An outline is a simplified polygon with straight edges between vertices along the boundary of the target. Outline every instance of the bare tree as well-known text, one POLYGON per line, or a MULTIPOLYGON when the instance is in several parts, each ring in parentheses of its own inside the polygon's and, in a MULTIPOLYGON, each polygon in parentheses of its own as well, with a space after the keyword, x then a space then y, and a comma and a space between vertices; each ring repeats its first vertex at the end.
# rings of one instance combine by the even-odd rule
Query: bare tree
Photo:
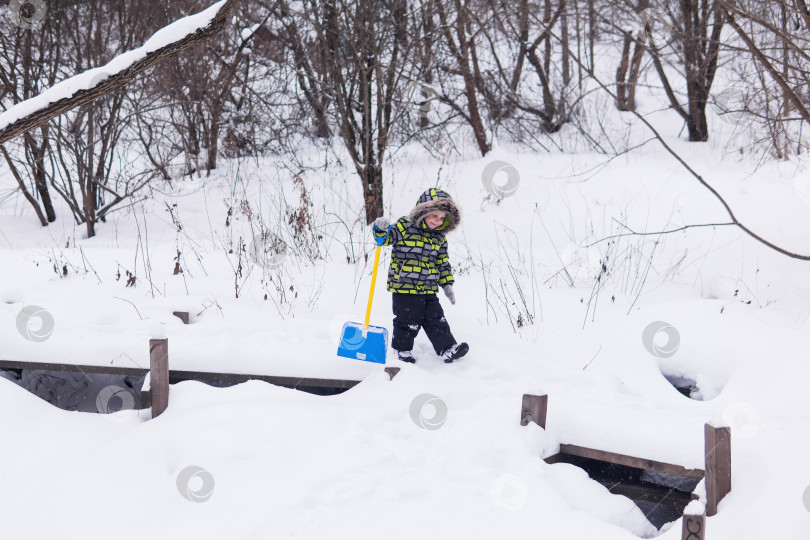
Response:
MULTIPOLYGON (((85 224, 88 238, 95 236, 95 225, 117 204, 134 193, 128 171, 118 161, 118 144, 127 125, 123 120, 126 88, 118 88, 91 102, 85 103, 50 122, 53 128, 54 146, 52 187, 61 195, 71 210, 77 223, 85 224)), ((105 60, 130 48, 137 42, 143 41, 146 30, 138 24, 133 24, 126 10, 134 6, 106 2, 102 0, 88 0, 61 14, 65 24, 61 38, 71 44, 64 49, 64 63, 72 69, 82 71, 104 64, 105 60)))
MULTIPOLYGON (((256 31, 256 42, 265 49, 264 57, 278 63, 288 63, 293 68, 294 82, 298 87, 299 92, 295 92, 293 97, 298 100, 300 107, 311 114, 312 133, 317 138, 328 138, 332 134, 329 122, 329 111, 332 101, 328 88, 329 68, 328 64, 330 60, 328 51, 317 38, 306 32, 311 27, 306 17, 292 9, 288 0, 277 0, 263 4, 274 16, 269 22, 256 31), (290 58, 285 58, 288 53, 290 58)), ((275 76, 284 77, 283 73, 275 76)))
MULTIPOLYGON (((538 123, 542 133, 555 133, 569 120, 572 103, 579 98, 573 93, 581 89, 581 83, 572 91, 571 57, 569 52, 571 19, 576 26, 580 23, 574 10, 571 18, 571 0, 561 0, 555 4, 549 0, 545 0, 540 14, 536 15, 532 5, 528 0, 521 0, 514 5, 515 10, 506 10, 501 2, 488 2, 488 11, 481 13, 471 12, 475 23, 475 31, 489 47, 477 47, 475 70, 478 89, 484 100, 489 124, 495 129, 508 121, 512 133, 523 131, 536 132, 538 123), (558 39, 551 39, 556 31, 558 39)), ((574 35, 578 49, 580 34, 578 30, 574 35)))
POLYGON ((534 69, 542 89, 543 103, 542 108, 538 108, 531 111, 541 118, 544 131, 549 132, 557 132, 565 120, 565 101, 563 97, 557 98, 553 88, 552 71, 553 65, 554 41, 556 41, 565 53, 565 59, 570 58, 570 49, 567 37, 567 31, 561 32, 559 40, 552 40, 552 32, 566 9, 566 0, 561 0, 554 10, 551 0, 544 0, 541 18, 537 16, 539 29, 538 34, 532 41, 526 52, 529 61, 534 69), (538 54, 538 50, 542 44, 542 59, 538 54))
MULTIPOLYGON (((0 110, 4 110, 38 94, 44 89, 54 84, 60 75, 62 52, 61 33, 63 26, 62 7, 54 3, 52 16, 46 18, 38 25, 27 27, 14 25, 8 17, 0 18, 0 110)), ((51 138, 49 126, 41 125, 38 129, 26 132, 22 140, 9 151, 3 146, 2 151, 7 164, 15 177, 22 192, 33 208, 43 226, 55 220, 56 216, 48 186, 52 173, 47 167, 51 138), (27 188, 30 182, 32 189, 27 188)))
POLYGON ((644 21, 647 26, 655 23, 658 19, 667 19, 672 29, 670 43, 657 43, 654 32, 648 31, 650 53, 666 94, 672 107, 685 120, 690 141, 708 141, 709 135, 706 114, 706 109, 717 68, 721 34, 725 21, 723 14, 716 0, 680 0, 673 6, 653 4, 648 9, 654 10, 654 17, 648 15, 644 21), (664 50, 667 45, 675 50, 676 63, 686 82, 686 103, 682 104, 675 92, 664 67, 665 58, 664 50))
POLYGON ((485 127, 479 99, 479 94, 484 88, 479 65, 476 41, 479 37, 480 26, 474 24, 476 16, 473 12, 474 6, 472 0, 454 0, 447 2, 443 0, 427 0, 432 2, 439 19, 438 27, 443 34, 445 46, 449 52, 449 63, 441 68, 444 71, 459 74, 462 80, 462 90, 458 96, 444 91, 441 99, 463 118, 472 129, 477 146, 482 156, 486 156, 491 149, 491 135, 485 127))
MULTIPOLYGON (((185 154, 196 158, 205 150, 201 165, 209 172, 216 168, 219 151, 219 142, 222 129, 226 124, 227 108, 237 106, 237 98, 233 93, 239 81, 247 81, 251 66, 251 56, 245 52, 253 36, 247 33, 244 39, 235 23, 242 20, 238 8, 231 19, 227 21, 223 30, 204 42, 194 45, 156 68, 156 75, 163 84, 167 101, 171 103, 171 121, 179 135, 185 154)), ((187 2, 190 6, 196 2, 187 2)))
MULTIPOLYGON (((33 129, 40 128, 46 150, 53 148, 44 135, 55 126, 60 129, 56 136, 56 147, 46 163, 44 154, 32 152, 35 174, 51 166, 50 185, 65 198, 77 221, 87 223, 88 237, 95 234, 94 224, 118 203, 145 185, 136 178, 127 178, 120 184, 120 171, 114 172, 112 162, 124 125, 120 117, 124 92, 122 88, 138 74, 172 56, 184 48, 217 32, 223 25, 227 14, 237 0, 227 0, 202 29, 185 35, 138 60, 125 69, 69 96, 62 97, 27 114, 0 128, 0 145, 22 134, 30 149, 33 129), (81 106, 68 118, 61 118, 49 126, 48 121, 81 106), (100 103, 90 103, 101 96, 106 96, 100 103)), ((37 92, 31 83, 31 97, 35 97, 46 86, 51 86, 58 77, 67 77, 77 72, 102 65, 112 56, 141 44, 149 33, 150 10, 143 8, 150 0, 138 0, 125 4, 108 3, 101 0, 91 0, 87 2, 65 4, 62 10, 52 12, 51 18, 62 26, 58 39, 63 45, 49 58, 53 76, 47 79, 41 75, 37 92)), ((12 63, 2 66, 4 79, 2 98, 15 102, 12 63)), ((15 58, 25 55, 25 47, 5 40, 2 58, 15 58)), ((45 217, 25 188, 23 177, 15 166, 12 171, 27 199, 34 205, 41 223, 46 224, 45 217)), ((3 153, 11 167, 10 153, 3 147, 3 153)))
POLYGON ((747 99, 738 99, 738 106, 744 106, 746 115, 768 128, 768 144, 780 159, 791 152, 791 139, 796 138, 796 152, 801 151, 802 144, 796 128, 791 129, 790 124, 799 127, 803 123, 810 122, 810 53, 810 21, 805 0, 779 0, 765 4, 748 0, 733 2, 718 0, 720 8, 742 46, 738 48, 730 43, 726 45, 736 52, 746 52, 757 68, 755 77, 746 77, 740 85, 751 89, 747 99))
MULTIPOLYGON (((646 51, 646 36, 644 28, 639 28, 635 31, 631 30, 623 30, 623 43, 621 59, 616 75, 617 93, 617 108, 621 111, 630 111, 635 110, 635 97, 643 58, 646 51), (633 52, 631 57, 631 47, 633 52)), ((636 8, 637 12, 642 13, 649 8, 649 0, 639 0, 636 8)))
POLYGON ((366 221, 370 223, 383 212, 383 161, 390 142, 391 131, 398 116, 395 112, 395 97, 412 77, 413 66, 409 60, 410 48, 409 30, 414 23, 414 14, 408 10, 408 3, 404 0, 359 0, 355 2, 305 0, 302 16, 314 33, 319 49, 327 52, 329 72, 325 82, 334 105, 334 112, 340 135, 362 184, 366 221))

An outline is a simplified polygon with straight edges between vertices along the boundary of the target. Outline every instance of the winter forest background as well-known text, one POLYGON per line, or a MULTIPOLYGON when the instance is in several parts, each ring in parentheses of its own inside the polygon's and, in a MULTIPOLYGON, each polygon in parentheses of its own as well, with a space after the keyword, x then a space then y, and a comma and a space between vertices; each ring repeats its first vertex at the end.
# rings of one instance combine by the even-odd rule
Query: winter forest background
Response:
MULTIPOLYGON (((181 175, 212 171, 221 158, 285 155, 292 160, 303 140, 332 149, 348 162, 363 186, 367 222, 382 213, 387 158, 398 147, 413 141, 433 156, 447 157, 473 148, 485 157, 496 142, 538 152, 595 152, 609 157, 641 150, 628 134, 641 93, 651 109, 673 109, 683 121, 682 133, 691 141, 707 141, 713 136, 706 118, 710 108, 736 125, 737 137, 727 150, 763 160, 782 160, 803 155, 808 145, 802 128, 807 121, 810 12, 804 0, 753 1, 707 0, 657 1, 559 0, 499 2, 465 1, 241 1, 237 3, 225 29, 204 42, 190 47, 123 87, 3 144, 3 158, 43 227, 55 220, 54 198, 61 198, 90 237, 108 214, 181 175), (626 112, 619 126, 605 122, 607 108, 626 112)), ((159 28, 202 7, 198 2, 17 1, 19 14, 4 9, 0 25, 0 107, 7 109, 74 74, 100 65, 141 43, 159 28)), ((312 164, 290 164, 290 174, 312 164)))

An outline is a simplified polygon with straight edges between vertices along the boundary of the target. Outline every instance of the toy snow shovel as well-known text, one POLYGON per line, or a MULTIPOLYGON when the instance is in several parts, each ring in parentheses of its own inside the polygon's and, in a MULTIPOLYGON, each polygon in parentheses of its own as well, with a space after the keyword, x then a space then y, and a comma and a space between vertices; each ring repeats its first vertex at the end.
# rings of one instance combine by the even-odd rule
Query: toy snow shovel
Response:
POLYGON ((376 281, 377 271, 382 243, 388 235, 382 238, 376 238, 377 244, 373 268, 371 286, 366 314, 364 323, 346 322, 343 327, 340 344, 337 352, 338 356, 370 362, 385 364, 388 339, 388 332, 386 328, 375 326, 369 326, 372 302, 376 281))

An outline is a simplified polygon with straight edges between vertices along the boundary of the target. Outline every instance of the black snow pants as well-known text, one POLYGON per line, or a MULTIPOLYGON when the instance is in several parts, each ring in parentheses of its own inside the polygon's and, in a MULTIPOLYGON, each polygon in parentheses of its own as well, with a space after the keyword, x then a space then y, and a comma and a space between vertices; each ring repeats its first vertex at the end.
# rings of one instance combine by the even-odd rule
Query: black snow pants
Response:
POLYGON ((420 294, 392 293, 393 313, 394 314, 392 348, 398 351, 409 351, 413 349, 414 340, 420 329, 424 329, 437 355, 440 355, 456 343, 449 326, 444 316, 443 310, 436 294, 420 294))

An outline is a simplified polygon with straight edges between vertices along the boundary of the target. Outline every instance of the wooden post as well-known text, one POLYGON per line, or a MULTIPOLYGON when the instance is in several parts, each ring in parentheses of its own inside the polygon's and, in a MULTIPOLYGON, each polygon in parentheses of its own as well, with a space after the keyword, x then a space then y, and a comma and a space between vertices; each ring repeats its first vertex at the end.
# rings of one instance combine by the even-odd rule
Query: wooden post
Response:
POLYGON ((188 325, 189 323, 189 313, 187 312, 175 311, 174 310, 173 315, 181 319, 182 320, 184 324, 188 325))
POLYGON ((397 367, 385 367, 384 371, 389 374, 389 380, 391 380, 397 375, 401 368, 397 367))
POLYGON ((730 427, 714 427, 706 423, 704 427, 705 445, 705 483, 707 500, 706 505, 706 516, 713 516, 717 514, 718 504, 731 489, 731 440, 730 427))
POLYGON ((531 420, 545 430, 546 425, 548 399, 548 395, 536 396, 537 395, 523 394, 521 414, 521 426, 527 426, 531 420))
POLYGON ((166 410, 168 405, 169 387, 168 348, 168 339, 150 339, 150 387, 152 418, 156 417, 166 410))
POLYGON ((705 515, 693 515, 684 513, 683 517, 682 536, 682 540, 705 540, 705 515))

